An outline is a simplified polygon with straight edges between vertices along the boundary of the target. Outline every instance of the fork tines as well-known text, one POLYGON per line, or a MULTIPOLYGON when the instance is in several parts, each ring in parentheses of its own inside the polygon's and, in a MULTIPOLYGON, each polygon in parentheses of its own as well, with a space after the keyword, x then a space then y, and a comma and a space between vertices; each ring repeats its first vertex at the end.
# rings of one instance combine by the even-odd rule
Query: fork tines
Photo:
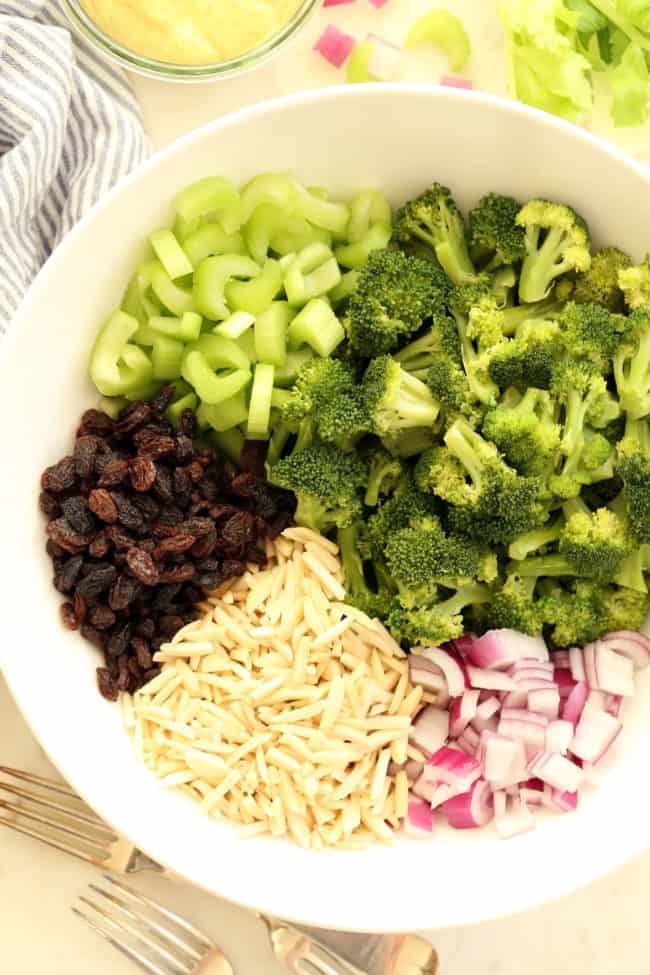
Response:
POLYGON ((152 975, 168 975, 172 972, 181 975, 192 975, 198 965, 215 947, 210 938, 189 922, 109 874, 104 874, 104 879, 112 885, 109 890, 94 884, 88 885, 98 899, 82 896, 78 897, 82 906, 72 906, 73 912, 84 920, 114 947, 152 975))
POLYGON ((17 769, 0 765, 0 824, 18 832, 38 840, 49 846, 99 866, 104 865, 110 855, 110 847, 118 839, 111 829, 84 804, 74 792, 61 783, 17 769), (3 794, 13 798, 4 798, 3 794))

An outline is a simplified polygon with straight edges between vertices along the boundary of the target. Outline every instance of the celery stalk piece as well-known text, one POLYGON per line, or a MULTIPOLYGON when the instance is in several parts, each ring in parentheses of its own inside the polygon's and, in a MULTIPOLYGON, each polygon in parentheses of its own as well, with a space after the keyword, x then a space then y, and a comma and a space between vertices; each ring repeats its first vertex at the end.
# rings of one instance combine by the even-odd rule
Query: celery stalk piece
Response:
POLYGON ((328 294, 329 299, 333 304, 337 304, 350 296, 356 289, 360 274, 359 270, 350 270, 342 276, 341 280, 338 285, 331 290, 328 294))
POLYGON ((422 16, 411 25, 404 41, 404 46, 410 48, 424 42, 431 42, 441 49, 446 56, 451 70, 456 71, 462 70, 469 59, 471 52, 471 45, 467 34, 460 20, 453 13, 443 9, 435 9, 422 16))
POLYGON ((205 357, 201 352, 193 350, 185 354, 182 365, 182 376, 194 389, 199 398, 208 405, 215 405, 224 401, 246 387, 251 379, 250 371, 239 369, 228 373, 216 374, 205 357))
POLYGON ((240 218, 242 226, 247 224, 256 209, 263 204, 270 204, 275 206, 286 213, 291 213, 296 206, 294 182, 289 175, 281 173, 264 173, 252 178, 242 189, 241 194, 240 218))
POLYGON ((362 83, 375 82, 379 80, 377 77, 369 72, 369 66, 373 51, 373 44, 369 41, 365 41, 357 44, 352 51, 348 60, 346 71, 346 79, 348 83, 362 83))
POLYGON ((242 281, 232 280, 226 283, 224 291, 229 307, 235 311, 244 311, 256 316, 268 308, 283 286, 283 272, 278 260, 269 259, 265 263, 259 275, 248 281, 242 281))
POLYGON ((254 325, 256 320, 254 315, 244 311, 237 311, 227 319, 216 326, 213 330, 213 334, 220 335, 235 340, 241 337, 250 327, 254 325))
POLYGON ((370 227, 362 238, 356 242, 337 246, 334 251, 337 261, 345 267, 353 269, 361 268, 366 262, 371 251, 385 248, 391 239, 392 231, 390 223, 380 222, 370 227))
POLYGON ((281 409, 291 400, 292 396, 290 390, 274 387, 271 394, 271 409, 281 409))
MULTIPOLYGON (((147 323, 141 323, 132 338, 133 342, 138 345, 148 347, 152 347, 160 333, 156 331, 147 323)), ((177 319, 166 319, 172 321, 177 321, 177 319)))
MULTIPOLYGON (((156 335, 162 335, 183 342, 193 342, 199 338, 202 322, 201 316, 193 312, 187 312, 180 318, 160 316, 152 316, 148 323, 149 329, 156 335)), ((141 340, 140 344, 150 344, 141 340)), ((134 340, 138 341, 137 334, 134 340)))
POLYGON ((167 409, 165 415, 174 428, 177 428, 182 414, 186 409, 194 411, 197 410, 198 400, 195 394, 191 392, 170 404, 167 409))
POLYGON ((296 199, 296 211, 307 220, 317 226, 338 234, 344 233, 349 220, 349 208, 344 204, 322 199, 312 194, 303 186, 294 179, 293 183, 296 199))
POLYGON ((176 237, 184 247, 186 239, 201 226, 206 217, 200 217, 189 220, 185 220, 177 214, 173 224, 173 231, 176 237))
POLYGON ((221 177, 206 177, 188 186, 176 195, 174 199, 174 205, 177 215, 185 221, 189 221, 199 218, 207 213, 225 211, 238 205, 240 201, 240 195, 232 183, 221 177))
POLYGON ((157 257, 172 280, 185 276, 193 272, 193 266, 180 244, 171 230, 163 229, 150 234, 149 241, 157 257))
POLYGON ((125 397, 102 397, 97 404, 96 409, 104 413, 113 419, 117 419, 121 411, 128 403, 125 397))
POLYGON ((152 399, 158 394, 165 384, 165 381, 153 380, 142 385, 129 390, 125 395, 126 400, 130 402, 134 402, 142 400, 147 401, 152 399))
POLYGON ((282 269, 284 273, 292 262, 296 255, 296 251, 292 251, 287 253, 280 257, 278 262, 282 269))
POLYGON ((244 444, 244 437, 240 429, 235 427, 231 429, 223 432, 212 431, 210 434, 210 439, 216 448, 236 463, 239 461, 244 444))
POLYGON ((290 304, 301 305, 310 300, 326 293, 338 284, 341 278, 340 269, 331 249, 320 243, 312 243, 298 253, 285 272, 284 286, 286 295, 290 304))
POLYGON ((239 342, 225 337, 212 334, 210 335, 201 335, 197 341, 186 347, 186 352, 199 351, 205 358, 212 370, 221 370, 225 369, 246 370, 250 369, 250 359, 243 350, 239 342))
POLYGON ((147 383, 151 380, 153 371, 150 359, 142 349, 129 341, 139 328, 138 320, 122 311, 116 311, 106 322, 99 332, 90 355, 90 378, 103 396, 118 396, 125 395, 131 390, 147 383))
POLYGON ((350 206, 350 217, 346 232, 348 243, 357 243, 363 240, 372 226, 376 224, 391 224, 392 215, 390 206, 384 195, 378 189, 368 189, 360 192, 352 199, 350 206))
POLYGON ((197 417, 210 428, 218 433, 222 433, 245 422, 248 414, 245 392, 241 391, 216 405, 201 404, 197 412, 197 417))
POLYGON ((194 302, 197 310, 206 317, 216 321, 228 318, 230 314, 225 295, 225 286, 233 278, 255 278, 260 272, 259 265, 247 257, 239 255, 221 255, 207 258, 197 266, 194 277, 194 302))
POLYGON ((287 353, 286 346, 288 326, 295 315, 294 309, 285 301, 274 301, 267 310, 256 319, 254 332, 256 356, 258 361, 268 363, 275 366, 283 366, 286 361, 287 353))
POLYGON ((324 200, 329 200, 329 189, 324 186, 313 185, 307 187, 307 191, 312 195, 319 199, 324 200))
POLYGON ((174 283, 169 276, 159 261, 150 262, 150 269, 151 287, 154 293, 164 307, 178 317, 193 309, 193 299, 192 294, 174 283))
POLYGON ((244 240, 240 233, 229 234, 219 225, 215 223, 206 223, 198 228, 185 239, 184 250, 190 262, 195 269, 206 257, 227 254, 236 254, 245 255, 246 251, 244 240))
POLYGON ((255 345, 254 331, 250 329, 244 332, 236 341, 236 344, 251 365, 257 361, 257 357, 255 345))
POLYGON ((269 424, 274 378, 274 366, 266 363, 258 363, 255 368, 248 410, 248 421, 246 431, 247 439, 258 440, 267 439, 269 432, 269 424))
POLYGON ((304 344, 308 344, 319 355, 323 357, 329 356, 344 339, 345 335, 344 329, 327 300, 320 298, 310 300, 293 320, 288 329, 288 338, 289 346, 294 349, 304 344))
POLYGON ((330 247, 332 243, 332 233, 322 228, 314 226, 302 217, 294 215, 289 218, 285 227, 277 232, 271 239, 270 246, 273 251, 282 256, 300 251, 309 244, 318 242, 330 247))
POLYGON ((170 380, 178 378, 181 374, 181 367, 185 346, 181 341, 160 334, 153 345, 151 356, 154 378, 160 380, 170 380))
POLYGON ((283 366, 277 366, 275 370, 275 385, 278 387, 291 387, 294 383, 300 370, 308 361, 314 357, 313 349, 309 346, 303 346, 296 350, 288 350, 286 360, 283 366))
MULTIPOLYGON (((270 203, 261 203, 253 212, 242 232, 246 246, 252 258, 261 265, 267 258, 271 240, 274 235, 285 229, 291 218, 290 214, 281 208, 270 203)), ((309 225, 304 221, 307 232, 309 231, 309 225)))

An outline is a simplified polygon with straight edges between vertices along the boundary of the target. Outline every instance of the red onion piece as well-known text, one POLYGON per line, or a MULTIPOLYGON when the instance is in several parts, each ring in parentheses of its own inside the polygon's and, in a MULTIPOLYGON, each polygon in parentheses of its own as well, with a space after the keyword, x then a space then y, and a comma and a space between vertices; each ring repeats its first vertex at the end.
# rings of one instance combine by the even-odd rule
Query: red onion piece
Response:
POLYGON ((473 82, 469 79, 451 75, 442 75, 440 82, 441 86, 445 86, 468 90, 472 90, 474 86, 473 82))
POLYGON ((498 718, 496 714, 486 718, 482 718, 477 715, 474 718, 471 725, 474 730, 480 734, 481 733, 486 730, 496 732, 498 731, 498 718))
POLYGON ((329 24, 324 30, 314 46, 314 50, 318 51, 330 64, 337 68, 341 67, 349 56, 356 44, 354 37, 341 31, 334 24, 329 24))
POLYGON ((584 681, 586 677, 582 648, 573 647, 568 650, 569 656, 570 668, 572 676, 576 682, 584 681))
POLYGON ((482 780, 476 780, 469 791, 448 800, 442 805, 442 811, 451 827, 458 829, 463 829, 479 827, 487 824, 494 817, 492 790, 488 783, 482 780))
POLYGON ((493 784, 495 788, 503 788, 525 780, 528 776, 526 770, 526 756, 524 747, 521 741, 512 740, 500 734, 488 732, 483 732, 481 738, 479 756, 483 766, 485 780, 493 784))
POLYGON ((587 700, 589 692, 588 686, 584 680, 577 683, 568 697, 565 701, 561 713, 561 717, 565 720, 571 722, 575 727, 579 720, 587 700))
POLYGON ((620 718, 623 705, 625 700, 623 696, 609 694, 607 700, 605 710, 610 714, 617 718, 620 718))
POLYGON ((566 755, 574 735, 574 726, 570 721, 564 720, 554 720, 550 722, 545 731, 545 742, 543 750, 550 752, 558 752, 559 754, 566 755))
POLYGON ((459 697, 470 684, 464 669, 451 653, 439 647, 419 648, 411 654, 411 658, 415 657, 414 667, 418 667, 418 658, 423 658, 437 666, 446 679, 449 693, 453 697, 459 697))
POLYGON ((528 765, 529 773, 539 778, 546 784, 563 792, 565 791, 576 792, 584 780, 584 775, 581 769, 569 759, 557 753, 542 752, 528 765))
POLYGON ((560 668, 556 668, 554 672, 553 679, 554 682, 558 687, 561 699, 566 698, 575 685, 576 681, 573 677, 570 669, 560 668))
POLYGON ((373 33, 369 33, 365 40, 372 45, 372 52, 368 64, 368 70, 371 75, 381 81, 388 81, 395 77, 402 57, 402 48, 373 33))
POLYGON ((473 687, 493 691, 507 691, 514 690, 516 686, 512 677, 504 673, 474 666, 468 664, 467 669, 470 682, 473 687))
POLYGON ((634 668, 633 661, 611 649, 604 642, 600 641, 592 645, 591 650, 593 654, 594 670, 596 682, 594 686, 601 690, 611 694, 626 696, 634 696, 634 668))
POLYGON ((434 815, 428 803, 423 800, 410 798, 408 809, 408 814, 404 823, 404 831, 409 835, 417 837, 431 833, 434 823, 434 815))
POLYGON ((386 4, 387 0, 369 0, 369 1, 375 8, 380 9, 386 4))
POLYGON ((535 827, 535 820, 525 802, 520 797, 507 799, 505 811, 500 815, 495 815, 495 822, 497 834, 504 839, 527 832, 535 827))
POLYGON ((485 720, 497 714, 501 707, 499 700, 494 696, 490 696, 486 698, 478 705, 476 714, 480 719, 485 720))
MULTIPOLYGON (((433 755, 429 758, 417 783, 419 795, 424 795, 424 790, 430 785, 436 788, 443 785, 451 788, 450 792, 444 795, 443 801, 453 796, 467 791, 471 785, 481 775, 481 766, 477 760, 458 749, 447 747, 442 747, 433 755)), ((435 801, 435 796, 432 790, 431 799, 435 801)))
POLYGON ((449 716, 448 712, 432 705, 427 705, 417 716, 412 725, 409 737, 410 741, 418 748, 429 755, 438 751, 446 743, 449 733, 449 716))
POLYGON ((614 631, 603 637, 602 641, 616 651, 632 660, 636 669, 644 669, 650 662, 650 638, 641 632, 623 630, 625 631, 614 631))
POLYGON ((451 706, 449 714, 450 716, 449 733, 452 738, 458 738, 475 717, 477 711, 479 692, 478 690, 470 690, 464 692, 461 697, 455 698, 451 706))
POLYGON ((568 650, 555 650, 552 655, 552 661, 555 669, 569 669, 570 667, 568 650))
POLYGON ((576 811, 578 804, 578 793, 576 792, 561 791, 554 788, 551 793, 551 798, 554 805, 560 810, 564 812, 576 811))
POLYGON ((528 699, 528 693, 527 688, 524 687, 511 691, 504 695, 503 700, 503 705, 508 708, 515 709, 521 709, 526 707, 528 699))
POLYGON ((446 680, 438 670, 428 669, 424 668, 420 662, 413 660, 413 653, 409 657, 409 676, 412 684, 421 686, 426 690, 434 692, 438 694, 448 695, 447 684, 446 680))
POLYGON ((467 658, 468 653, 471 646, 476 640, 478 638, 473 634, 467 633, 462 636, 452 641, 455 649, 463 658, 467 658))
POLYGON ((510 629, 489 630, 468 648, 468 658, 474 666, 491 670, 500 670, 509 668, 515 661, 527 658, 544 661, 548 661, 549 657, 547 649, 543 639, 522 634, 510 629))
POLYGON ((532 689, 528 691, 528 705, 532 712, 543 714, 552 721, 558 718, 560 705, 560 698, 559 691, 556 686, 551 686, 544 688, 532 689))
POLYGON ((524 748, 526 753, 529 758, 539 752, 544 750, 546 741, 545 734, 545 727, 533 721, 526 719, 531 712, 522 712, 525 717, 504 717, 503 711, 498 726, 499 734, 520 743, 524 748))
POLYGON ((607 712, 594 709, 585 709, 577 725, 570 749, 573 754, 584 761, 590 763, 598 762, 613 743, 620 732, 622 727, 620 720, 607 712))
POLYGON ((539 806, 543 805, 543 790, 532 789, 524 785, 519 790, 519 795, 522 801, 526 803, 527 806, 539 806))

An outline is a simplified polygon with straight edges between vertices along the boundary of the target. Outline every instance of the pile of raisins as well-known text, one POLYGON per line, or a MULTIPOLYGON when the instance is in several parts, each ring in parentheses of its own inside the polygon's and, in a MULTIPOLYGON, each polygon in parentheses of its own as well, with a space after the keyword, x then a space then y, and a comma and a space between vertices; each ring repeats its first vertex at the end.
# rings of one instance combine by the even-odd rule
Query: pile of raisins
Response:
POLYGON ((96 410, 88 410, 81 418, 73 453, 45 470, 41 479, 40 508, 47 517, 47 550, 54 564, 54 586, 67 598, 61 609, 64 626, 77 630, 103 652, 105 665, 97 670, 99 690, 108 700, 116 700, 121 690, 133 692, 159 672, 152 655, 184 625, 196 617, 195 604, 224 581, 242 574, 247 563, 265 563, 265 539, 275 537, 292 522, 295 506, 294 496, 263 481, 263 445, 246 444, 239 468, 213 450, 195 445, 196 421, 193 411, 184 411, 176 431, 164 416, 175 389, 168 387, 152 401, 129 404, 115 420, 96 410))

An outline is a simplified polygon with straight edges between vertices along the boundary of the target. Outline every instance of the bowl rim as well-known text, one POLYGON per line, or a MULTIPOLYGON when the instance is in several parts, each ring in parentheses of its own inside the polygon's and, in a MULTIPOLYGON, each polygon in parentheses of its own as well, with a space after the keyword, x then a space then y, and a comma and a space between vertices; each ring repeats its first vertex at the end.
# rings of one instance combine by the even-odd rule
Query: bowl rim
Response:
MULTIPOLYGON (((68 234, 47 261, 30 286, 0 347, 0 370, 18 335, 21 321, 29 319, 32 307, 48 287, 49 280, 65 261, 68 251, 100 213, 110 208, 115 198, 154 169, 162 157, 168 159, 214 133, 252 121, 260 115, 280 111, 287 106, 307 106, 315 110, 321 101, 380 99, 386 94, 405 98, 415 95, 449 103, 451 110, 459 99, 517 115, 534 118, 540 126, 560 131, 591 146, 634 174, 650 187, 650 174, 646 168, 620 150, 594 135, 545 113, 491 94, 433 87, 425 84, 386 83, 309 90, 262 102, 225 115, 181 137, 154 155, 100 199, 68 234)), ((632 831, 618 830, 617 844, 602 844, 597 857, 581 860, 579 869, 569 876, 564 873, 557 884, 542 884, 542 893, 529 886, 519 891, 517 908, 499 906, 490 902, 480 914, 475 910, 463 918, 443 912, 443 918, 434 918, 438 927, 475 923, 534 907, 584 886, 641 853, 650 841, 650 829, 646 837, 632 831)), ((49 748, 46 721, 19 698, 20 673, 11 666, 11 658, 3 657, 0 648, 0 665, 12 695, 31 730, 53 762, 75 790, 92 805, 88 797, 87 783, 77 781, 75 763, 68 758, 68 752, 58 754, 49 748)), ((277 906, 251 884, 249 895, 234 894, 225 881, 217 894, 247 909, 273 915, 277 913, 277 906)), ((351 930, 333 902, 329 916, 318 920, 302 915, 299 907, 286 918, 308 925, 351 930)), ((388 927, 385 917, 375 922, 370 917, 363 930, 378 933, 403 929, 403 915, 394 927, 388 927)), ((138 846, 147 854, 176 873, 176 866, 149 847, 146 837, 138 837, 138 846)), ((424 906, 412 919, 411 928, 426 928, 434 920, 424 906)), ((197 880, 186 872, 183 878, 214 895, 218 892, 202 880, 197 880)), ((123 834, 128 821, 121 828, 114 815, 106 820, 123 834)), ((422 895, 423 905, 431 902, 422 895)))
POLYGON ((143 76, 176 83, 199 83, 234 77, 245 73, 267 62, 298 34, 320 6, 320 0, 302 0, 292 17, 269 37, 256 46, 236 56, 220 62, 188 65, 158 60, 139 53, 115 40, 96 23, 85 10, 79 0, 58 0, 61 9, 74 29, 97 51, 106 58, 121 67, 143 76))

